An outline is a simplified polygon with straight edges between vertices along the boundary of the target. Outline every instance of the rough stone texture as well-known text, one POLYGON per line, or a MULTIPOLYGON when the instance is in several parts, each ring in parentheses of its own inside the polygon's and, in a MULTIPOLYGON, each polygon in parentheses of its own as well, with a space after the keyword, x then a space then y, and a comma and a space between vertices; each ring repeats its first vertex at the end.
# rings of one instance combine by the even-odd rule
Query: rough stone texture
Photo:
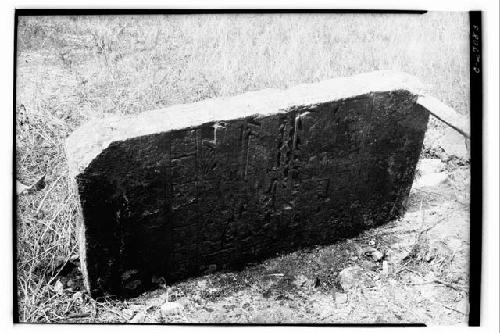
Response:
POLYGON ((94 297, 104 294, 132 296, 153 286, 153 281, 161 277, 170 282, 217 269, 239 268, 250 262, 302 247, 330 243, 399 217, 411 187, 430 111, 417 103, 418 83, 412 78, 401 73, 383 72, 301 86, 286 91, 270 90, 145 113, 125 120, 114 119, 99 124, 95 121, 79 130, 68 140, 67 149, 71 173, 75 175, 81 204, 80 242, 82 269, 89 290, 94 297))

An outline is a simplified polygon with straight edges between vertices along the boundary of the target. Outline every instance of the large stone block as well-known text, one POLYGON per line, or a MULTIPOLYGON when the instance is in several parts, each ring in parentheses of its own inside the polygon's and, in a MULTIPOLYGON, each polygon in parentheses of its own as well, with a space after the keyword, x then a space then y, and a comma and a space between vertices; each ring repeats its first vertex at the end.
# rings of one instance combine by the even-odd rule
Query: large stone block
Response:
POLYGON ((399 217, 411 187, 430 112, 418 103, 419 85, 415 79, 402 73, 376 72, 349 78, 343 78, 300 86, 287 90, 265 90, 228 98, 221 98, 144 113, 131 117, 93 121, 74 132, 66 144, 71 175, 75 177, 81 206, 80 237, 81 260, 87 286, 93 297, 103 294, 131 296, 152 287, 152 280, 163 277, 169 282, 204 273, 209 269, 232 269, 241 267, 250 262, 303 247, 331 243, 399 217))

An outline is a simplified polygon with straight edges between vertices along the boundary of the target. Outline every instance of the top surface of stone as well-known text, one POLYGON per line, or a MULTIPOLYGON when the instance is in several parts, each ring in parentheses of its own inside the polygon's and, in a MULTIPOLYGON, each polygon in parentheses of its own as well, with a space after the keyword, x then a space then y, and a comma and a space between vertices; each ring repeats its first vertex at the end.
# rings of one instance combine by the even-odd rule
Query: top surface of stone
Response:
POLYGON ((464 136, 468 138, 470 137, 470 124, 468 118, 458 113, 453 109, 431 96, 419 96, 417 102, 419 104, 431 111, 432 114, 440 120, 447 124, 453 128, 464 136))
POLYGON ((379 71, 348 77, 342 77, 310 84, 301 84, 286 90, 274 89, 265 89, 231 97, 214 98, 190 104, 174 105, 166 108, 144 112, 133 116, 111 116, 107 118, 91 120, 73 132, 67 139, 66 146, 70 176, 74 177, 83 171, 93 159, 113 142, 135 137, 198 126, 208 122, 225 121, 252 116, 263 116, 285 112, 294 106, 307 106, 349 98, 374 92, 401 90, 406 90, 416 95, 421 93, 423 86, 417 78, 404 73, 392 71, 379 71))

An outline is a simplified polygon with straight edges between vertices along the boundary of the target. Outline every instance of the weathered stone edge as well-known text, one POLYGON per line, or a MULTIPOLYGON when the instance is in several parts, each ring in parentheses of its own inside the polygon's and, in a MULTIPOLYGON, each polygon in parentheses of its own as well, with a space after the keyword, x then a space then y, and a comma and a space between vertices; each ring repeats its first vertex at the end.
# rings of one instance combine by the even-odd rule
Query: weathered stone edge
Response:
POLYGON ((441 102, 435 98, 431 96, 419 96, 416 103, 422 106, 429 111, 432 115, 458 132, 468 139, 470 138, 470 134, 469 121, 463 116, 458 113, 450 107, 441 102))
POLYGON ((163 109, 148 111, 132 116, 111 116, 107 118, 91 120, 73 132, 66 141, 66 150, 70 177, 74 177, 83 171, 93 159, 113 142, 150 134, 198 126, 206 123, 238 119, 250 116, 264 116, 272 114, 287 112, 292 106, 309 106, 327 102, 331 102, 375 92, 406 90, 415 95, 421 95, 425 86, 415 77, 405 73, 394 71, 377 71, 349 77, 338 78, 310 84, 302 84, 286 90, 274 89, 268 89, 246 93, 238 96, 209 99, 191 104, 175 105, 163 109))

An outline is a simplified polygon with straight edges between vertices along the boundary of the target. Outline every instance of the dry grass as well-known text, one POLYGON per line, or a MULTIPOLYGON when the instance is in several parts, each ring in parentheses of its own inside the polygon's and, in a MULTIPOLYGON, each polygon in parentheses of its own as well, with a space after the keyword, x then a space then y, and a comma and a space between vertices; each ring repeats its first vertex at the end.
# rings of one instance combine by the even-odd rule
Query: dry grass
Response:
POLYGON ((428 83, 433 94, 463 114, 469 113, 468 46, 468 16, 461 13, 432 13, 424 15, 269 15, 77 17, 22 17, 18 28, 16 140, 17 178, 24 184, 32 184, 45 174, 47 186, 38 192, 19 196, 17 228, 18 297, 21 321, 28 322, 64 320, 68 315, 87 311, 94 315, 99 304, 84 302, 70 292, 59 294, 54 290, 56 268, 78 251, 74 230, 77 202, 65 166, 64 139, 83 122, 110 114, 131 114, 179 103, 188 103, 212 97, 232 95, 263 88, 284 88, 298 84, 381 69, 393 69, 408 72, 428 83))

